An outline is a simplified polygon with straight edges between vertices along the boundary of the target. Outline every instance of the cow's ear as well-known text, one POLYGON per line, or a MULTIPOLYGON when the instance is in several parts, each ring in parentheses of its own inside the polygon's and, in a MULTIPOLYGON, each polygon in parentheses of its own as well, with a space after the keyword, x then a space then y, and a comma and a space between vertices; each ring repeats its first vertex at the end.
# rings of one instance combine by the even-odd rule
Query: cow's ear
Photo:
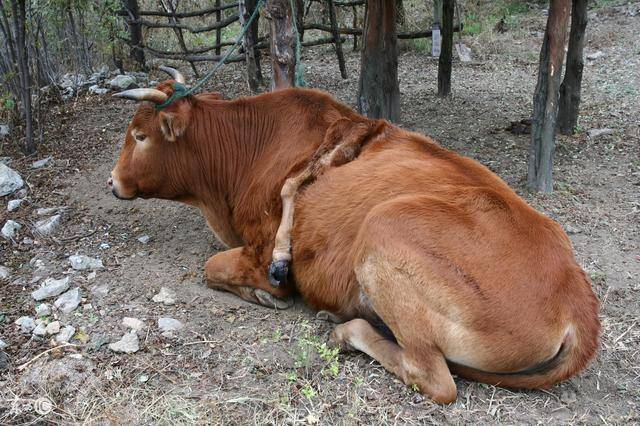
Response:
POLYGON ((189 110, 191 108, 185 107, 187 108, 179 108, 168 111, 161 111, 159 114, 161 131, 166 139, 171 142, 174 142, 182 137, 186 130, 189 122, 190 117, 189 110))

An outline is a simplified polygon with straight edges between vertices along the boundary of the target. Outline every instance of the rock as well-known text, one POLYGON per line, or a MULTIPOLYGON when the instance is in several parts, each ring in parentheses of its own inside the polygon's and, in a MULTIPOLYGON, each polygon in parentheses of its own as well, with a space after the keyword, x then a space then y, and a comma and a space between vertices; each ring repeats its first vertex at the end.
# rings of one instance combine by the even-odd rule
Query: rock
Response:
POLYGON ((589 60, 596 60, 600 58, 605 56, 604 52, 600 51, 596 51, 596 52, 589 53, 585 56, 589 60))
POLYGON ((135 77, 128 75, 118 75, 109 81, 109 85, 112 89, 117 90, 126 90, 136 88, 138 87, 135 77))
POLYGON ((89 93, 97 95, 103 95, 108 93, 109 91, 109 89, 107 88, 103 88, 96 84, 94 84, 88 88, 89 93))
POLYGON ((132 332, 127 333, 117 342, 112 343, 108 345, 108 348, 115 352, 122 353, 136 353, 139 349, 139 343, 137 335, 135 331, 130 331, 132 332))
POLYGON ((36 316, 40 317, 47 316, 51 314, 51 309, 49 305, 45 303, 40 303, 42 304, 37 305, 35 309, 36 313, 36 316))
POLYGON ((46 208, 38 208, 35 213, 39 216, 48 216, 50 215, 59 213, 67 209, 66 207, 50 207, 46 208))
POLYGON ((96 284, 90 288, 91 293, 95 296, 100 297, 98 298, 105 297, 109 292, 109 288, 108 284, 96 284))
POLYGON ((43 159, 36 161, 31 164, 31 168, 34 169, 38 169, 43 167, 53 161, 53 157, 52 156, 48 156, 43 159))
POLYGON ((181 322, 172 318, 164 317, 158 319, 158 326, 160 330, 164 336, 172 336, 173 332, 181 330, 184 326, 181 322))
POLYGON ((44 235, 45 236, 50 234, 54 232, 58 226, 61 220, 61 216, 62 215, 58 214, 42 220, 36 222, 35 226, 36 234, 44 235))
POLYGON ((78 270, 96 269, 100 269, 104 268, 102 261, 99 259, 93 258, 83 255, 72 255, 68 259, 73 269, 78 270))
POLYGON ((144 322, 136 318, 128 317, 124 317, 122 321, 122 324, 126 327, 136 331, 140 331, 140 330, 144 329, 145 325, 144 322))
POLYGON ((63 294, 55 301, 54 306, 63 312, 68 314, 75 310, 79 306, 81 299, 81 295, 79 289, 77 287, 68 291, 63 294))
POLYGON ((68 325, 61 329, 55 339, 57 343, 67 343, 72 338, 76 331, 75 327, 68 325))
POLYGON ((43 321, 37 318, 36 322, 36 326, 33 331, 32 333, 37 336, 43 337, 46 333, 46 328, 47 324, 43 321))
POLYGON ((47 325, 45 331, 46 335, 54 335, 60 332, 61 326, 60 322, 58 321, 53 321, 47 325))
POLYGON ((462 43, 456 43, 455 45, 456 51, 458 55, 461 62, 468 62, 472 61, 471 49, 469 47, 462 43))
POLYGON ((154 296, 153 296, 152 300, 157 303, 162 303, 166 305, 171 305, 175 304, 175 293, 171 290, 165 287, 162 287, 159 293, 154 296))
POLYGON ((601 129, 592 129, 588 131, 588 134, 589 138, 594 139, 603 136, 611 135, 614 134, 614 130, 609 128, 603 128, 601 129))
POLYGON ((0 126, 0 139, 5 137, 9 135, 10 133, 10 128, 8 125, 4 124, 3 124, 1 125, 0 126))
POLYGON ((0 232, 6 239, 13 240, 17 233, 21 228, 22 226, 18 223, 12 220, 7 220, 2 228, 0 232))
POLYGON ((2 280, 6 280, 10 277, 11 273, 11 270, 8 268, 4 266, 0 266, 0 281, 2 280))
POLYGON ((70 89, 68 88, 74 89, 80 87, 86 83, 86 77, 81 74, 74 74, 68 73, 63 75, 59 83, 59 86, 64 89, 70 89))
POLYGON ((21 199, 15 199, 9 201, 7 207, 7 211, 12 212, 17 210, 23 202, 25 200, 21 199))
POLYGON ((5 163, 0 163, 0 196, 5 196, 10 194, 23 187, 24 186, 24 182, 20 175, 14 170, 4 164, 5 163))
POLYGON ((569 224, 565 224, 565 230, 568 235, 574 235, 580 233, 581 231, 577 228, 569 224))
POLYGON ((66 87, 68 88, 64 88, 61 92, 61 97, 63 101, 66 101, 71 99, 75 95, 75 91, 74 88, 70 87, 66 87))
POLYGON ((69 277, 65 277, 58 280, 51 278, 47 278, 44 282, 42 286, 31 294, 33 298, 37 301, 45 300, 45 299, 60 295, 61 294, 69 289, 69 277))
POLYGON ((15 322, 16 325, 20 327, 20 331, 23 333, 27 334, 32 332, 36 326, 35 322, 33 318, 27 316, 23 316, 23 317, 18 318, 15 322))
POLYGON ((6 342, 1 339, 0 340, 0 350, 2 350, 8 347, 9 346, 6 342))
POLYGON ((110 247, 109 243, 105 242, 104 242, 100 244, 99 248, 102 250, 106 250, 110 248, 110 247))
POLYGON ((147 235, 143 235, 137 238, 137 239, 140 243, 145 244, 146 244, 150 241, 151 237, 147 235))

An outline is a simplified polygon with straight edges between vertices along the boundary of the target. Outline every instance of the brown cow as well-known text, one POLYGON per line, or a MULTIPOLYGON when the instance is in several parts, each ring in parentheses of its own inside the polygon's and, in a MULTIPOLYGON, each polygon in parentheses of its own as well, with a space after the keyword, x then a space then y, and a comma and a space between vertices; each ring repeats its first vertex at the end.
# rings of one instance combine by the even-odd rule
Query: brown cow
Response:
MULTIPOLYGON (((490 384, 519 388, 548 387, 581 371, 597 351, 599 330, 598 303, 588 279, 574 258, 570 241, 557 223, 530 207, 496 175, 477 162, 444 149, 429 138, 377 121, 354 160, 328 169, 296 196, 296 218, 292 230, 292 279, 307 304, 345 322, 334 329, 333 338, 343 346, 366 352, 389 370, 436 401, 447 403, 456 399, 456 388, 451 373, 490 384), (386 326, 393 336, 378 331, 386 326)), ((276 288, 268 283, 267 271, 282 210, 280 192, 286 179, 304 170, 334 124, 340 120, 357 124, 367 120, 319 90, 288 89, 227 102, 209 93, 181 99, 158 111, 154 106, 172 94, 172 80, 155 88, 123 92, 122 97, 151 101, 142 103, 128 128, 122 153, 108 183, 118 198, 164 198, 199 206, 214 232, 230 249, 210 257, 204 269, 210 287, 230 291, 249 301, 277 307, 294 289, 291 283, 276 288)))

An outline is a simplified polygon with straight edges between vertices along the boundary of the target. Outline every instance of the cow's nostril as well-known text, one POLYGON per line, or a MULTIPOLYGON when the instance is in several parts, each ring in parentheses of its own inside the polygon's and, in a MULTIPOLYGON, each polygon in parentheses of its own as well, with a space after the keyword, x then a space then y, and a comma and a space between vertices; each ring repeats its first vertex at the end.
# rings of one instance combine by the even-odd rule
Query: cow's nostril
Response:
POLYGON ((111 178, 109 178, 107 182, 108 187, 112 188, 111 187, 113 186, 113 179, 111 178))

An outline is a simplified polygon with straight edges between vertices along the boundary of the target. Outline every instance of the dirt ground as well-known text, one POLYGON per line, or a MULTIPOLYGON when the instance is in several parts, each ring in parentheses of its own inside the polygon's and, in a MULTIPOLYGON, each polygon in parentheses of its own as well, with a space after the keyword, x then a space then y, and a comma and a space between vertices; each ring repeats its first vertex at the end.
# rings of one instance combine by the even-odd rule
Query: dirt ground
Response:
MULTIPOLYGON (((215 424, 358 424, 495 423, 518 424, 628 424, 640 422, 640 94, 639 6, 601 8, 591 15, 586 53, 603 52, 604 56, 586 62, 579 133, 572 137, 559 137, 555 161, 556 191, 550 195, 529 194, 524 188, 529 137, 504 131, 510 122, 530 116, 544 16, 534 17, 525 31, 482 39, 471 37, 463 40, 474 49, 475 61, 454 64, 452 97, 444 100, 435 97, 437 63, 423 52, 405 51, 400 56, 402 127, 430 135, 452 150, 477 159, 497 173, 532 205, 561 223, 570 235, 579 262, 589 274, 602 304, 603 341, 597 358, 584 373, 547 391, 514 391, 457 379, 458 400, 449 406, 436 405, 407 387, 364 354, 335 354, 324 346, 331 328, 298 302, 292 309, 277 311, 249 304, 228 294, 207 289, 202 282, 202 265, 220 247, 196 209, 159 200, 125 202, 115 199, 104 186, 135 105, 105 96, 82 97, 53 110, 46 143, 35 158, 23 159, 6 144, 4 153, 29 185, 28 204, 12 214, 2 208, 1 223, 10 218, 29 224, 36 219, 36 207, 66 206, 59 232, 52 238, 34 238, 34 244, 0 242, 0 263, 12 269, 11 278, 0 285, 0 338, 9 344, 0 355, 0 424, 53 423, 146 424, 192 423, 215 424), (34 316, 35 303, 30 294, 44 278, 68 275, 84 296, 81 306, 71 314, 55 313, 62 324, 77 328, 71 344, 35 357, 53 347, 49 339, 19 333, 13 321, 24 315, 34 316), (140 350, 132 354, 115 354, 106 344, 119 340, 127 330, 122 324, 123 317, 136 317, 146 324, 139 334, 140 350), (67 259, 72 253, 99 257, 106 267, 93 273, 70 269, 67 259), (161 335, 156 322, 160 316, 180 320, 185 328, 169 337, 161 335), (176 303, 168 306, 151 300, 163 286, 175 291, 176 303), (51 153, 55 164, 33 171, 28 164, 51 153), (614 134, 590 139, 587 130, 613 128, 614 134), (144 234, 152 238, 145 245, 136 239, 144 234)), ((303 53, 308 85, 324 89, 350 105, 355 99, 359 53, 347 52, 349 78, 341 81, 331 49, 319 49, 303 53)), ((209 85, 229 98, 247 94, 240 65, 229 65, 209 85)))

